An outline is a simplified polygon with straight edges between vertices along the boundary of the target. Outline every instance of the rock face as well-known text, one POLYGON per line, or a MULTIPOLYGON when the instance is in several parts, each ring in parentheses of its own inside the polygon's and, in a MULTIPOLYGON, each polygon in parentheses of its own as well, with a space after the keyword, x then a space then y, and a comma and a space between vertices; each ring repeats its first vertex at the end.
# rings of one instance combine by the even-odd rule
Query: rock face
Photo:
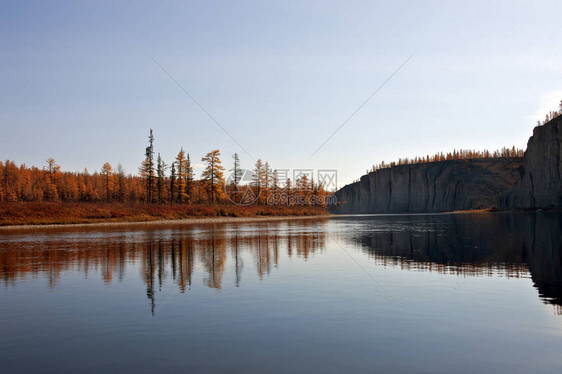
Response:
POLYGON ((411 165, 404 165, 376 171, 363 176, 360 181, 346 186, 336 192, 338 206, 334 209, 334 213, 424 213, 491 208, 511 209, 554 208, 562 208, 562 115, 541 126, 536 127, 528 143, 524 158, 512 158, 457 160, 411 165))
POLYGON ((557 208, 562 207, 562 134, 562 117, 558 117, 543 126, 534 127, 533 135, 528 142, 524 158, 524 171, 521 179, 512 191, 506 195, 501 204, 502 208, 510 209, 541 208, 557 208))
POLYGON ((335 213, 425 213, 498 207, 499 196, 507 194, 521 178, 522 158, 500 158, 493 159, 453 160, 411 165, 404 165, 376 171, 363 176, 360 181, 346 186, 336 192, 338 206, 335 213))

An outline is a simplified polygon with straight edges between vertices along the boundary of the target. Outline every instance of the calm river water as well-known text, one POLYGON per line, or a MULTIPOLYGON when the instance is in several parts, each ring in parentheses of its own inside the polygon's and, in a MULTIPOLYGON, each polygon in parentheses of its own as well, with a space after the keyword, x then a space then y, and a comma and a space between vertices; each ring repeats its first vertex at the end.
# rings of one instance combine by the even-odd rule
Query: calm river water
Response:
POLYGON ((225 372, 254 373, 449 372, 562 373, 562 215, 538 213, 406 215, 361 216, 248 223, 114 227, 0 232, 0 372, 7 373, 188 372, 225 372))

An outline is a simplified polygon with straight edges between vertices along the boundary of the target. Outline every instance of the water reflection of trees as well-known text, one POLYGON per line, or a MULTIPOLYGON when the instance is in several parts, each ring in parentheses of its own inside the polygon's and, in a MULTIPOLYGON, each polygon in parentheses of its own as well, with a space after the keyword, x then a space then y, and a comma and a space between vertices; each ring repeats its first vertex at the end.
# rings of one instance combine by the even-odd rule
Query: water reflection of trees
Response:
POLYGON ((294 233, 265 229, 248 232, 219 226, 201 231, 197 230, 149 231, 143 232, 132 241, 126 233, 82 238, 69 238, 36 241, 0 243, 0 260, 1 278, 7 287, 29 277, 46 277, 50 288, 55 287, 62 273, 66 271, 81 271, 86 277, 92 271, 100 274, 105 284, 123 280, 128 267, 139 267, 142 279, 146 286, 146 296, 150 301, 153 313, 157 304, 156 299, 164 283, 170 280, 175 283, 178 291, 183 294, 191 288, 195 273, 201 273, 204 285, 217 289, 223 288, 223 276, 228 264, 232 264, 234 286, 239 287, 242 281, 242 270, 249 268, 244 263, 251 259, 255 272, 261 279, 279 265, 281 252, 307 260, 312 254, 325 249, 326 232, 294 233))

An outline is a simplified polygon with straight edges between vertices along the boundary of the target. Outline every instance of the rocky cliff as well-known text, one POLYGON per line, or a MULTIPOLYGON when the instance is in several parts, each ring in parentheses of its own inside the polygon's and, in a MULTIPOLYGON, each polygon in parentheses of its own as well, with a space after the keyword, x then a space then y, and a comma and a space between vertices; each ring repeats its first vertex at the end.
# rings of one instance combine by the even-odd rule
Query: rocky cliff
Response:
POLYGON ((562 208, 562 116, 561 116, 542 126, 536 127, 528 143, 524 158, 510 158, 454 160, 411 165, 402 165, 376 171, 363 176, 360 181, 346 186, 336 192, 338 206, 334 209, 334 213, 424 213, 491 208, 514 209, 541 208, 562 208))
POLYGON ((533 132, 533 136, 529 139, 524 158, 524 170, 521 178, 512 191, 506 195, 501 204, 502 208, 510 209, 541 208, 562 208, 562 117, 557 117, 545 125, 536 127, 533 132))
POLYGON ((493 159, 453 160, 411 165, 402 165, 376 171, 363 176, 360 181, 346 186, 335 193, 339 203, 336 213, 411 213, 434 212, 489 208, 498 206, 498 197, 512 189, 521 177, 522 158, 501 158, 493 159))

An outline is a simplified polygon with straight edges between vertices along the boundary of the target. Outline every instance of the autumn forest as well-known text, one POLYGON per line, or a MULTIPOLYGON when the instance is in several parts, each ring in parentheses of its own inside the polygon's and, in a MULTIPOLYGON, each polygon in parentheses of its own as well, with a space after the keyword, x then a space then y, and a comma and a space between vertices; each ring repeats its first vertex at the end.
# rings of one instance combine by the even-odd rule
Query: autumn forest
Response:
POLYGON ((232 155, 231 167, 226 166, 218 149, 207 153, 201 160, 205 167, 198 179, 195 175, 190 154, 180 149, 175 159, 168 164, 154 148, 154 135, 151 129, 141 165, 138 174, 127 174, 120 164, 115 168, 106 161, 98 171, 91 173, 86 169, 82 172, 63 171, 54 158, 47 158, 44 167, 17 165, 10 159, 0 164, 0 225, 70 223, 109 221, 142 221, 160 219, 178 219, 196 216, 314 215, 326 213, 327 194, 322 185, 303 175, 292 182, 290 178, 281 179, 277 171, 258 158, 252 170, 242 169, 238 154, 232 155))
MULTIPOLYGON (((295 193, 299 190, 308 197, 303 205, 318 205, 311 203, 313 195, 325 195, 324 188, 304 175, 293 183, 290 178, 280 181, 277 171, 271 168, 268 163, 257 160, 248 184, 243 185, 242 180, 246 171, 241 168, 238 154, 232 155, 232 164, 231 169, 224 165, 219 150, 213 150, 200 159, 206 166, 198 180, 195 176, 190 155, 181 148, 174 161, 168 164, 154 151, 154 131, 150 130, 148 142, 138 175, 126 174, 120 164, 115 168, 108 162, 104 163, 100 170, 91 173, 87 170, 80 172, 64 172, 53 158, 48 158, 42 168, 36 167, 18 166, 12 161, 0 162, 0 202, 36 202, 51 201, 74 202, 107 202, 173 204, 208 204, 233 202, 247 205, 245 201, 237 201, 237 196, 244 197, 240 190, 251 190, 251 199, 246 202, 266 204, 269 196, 276 192, 295 193), (230 178, 224 177, 228 173, 230 178)), ((292 205, 289 201, 283 205, 292 205)))

